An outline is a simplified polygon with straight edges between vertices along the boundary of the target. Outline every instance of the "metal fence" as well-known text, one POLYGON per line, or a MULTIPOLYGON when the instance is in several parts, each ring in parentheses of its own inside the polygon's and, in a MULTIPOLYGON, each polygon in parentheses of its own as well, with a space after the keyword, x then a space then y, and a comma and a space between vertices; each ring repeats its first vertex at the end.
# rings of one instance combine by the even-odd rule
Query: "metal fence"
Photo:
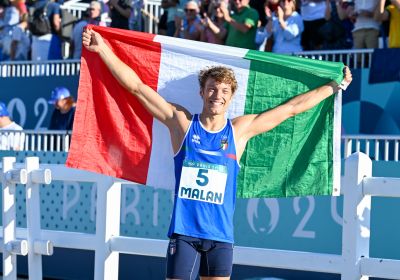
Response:
MULTIPOLYGON (((399 161, 400 155, 400 136, 388 135, 342 135, 342 158, 347 158, 353 153, 358 152, 362 152, 375 161, 399 161)), ((53 131, 43 130, 45 131, 29 130, 18 131, 12 130, 0 130, 0 138, 15 135, 23 135, 24 141, 23 145, 21 145, 25 151, 47 151, 68 152, 72 135, 72 131, 53 131)))
MULTIPOLYGON (((21 77, 52 76, 68 76, 79 75, 80 67, 80 60, 75 60, 70 59, 66 60, 58 60, 35 62, 31 61, 11 62, 0 62, 0 78, 21 77)), ((353 69, 365 68, 371 66, 371 60, 373 49, 365 49, 361 50, 343 50, 321 51, 314 51, 294 53, 293 55, 312 59, 329 61, 342 62, 353 69)), ((150 28, 155 28, 154 26, 150 28)))
POLYGON ((362 152, 372 159, 376 161, 382 160, 385 161, 399 161, 400 156, 399 151, 400 136, 388 135, 346 135, 342 136, 344 152, 344 157, 346 158, 355 152, 362 152))
POLYGON ((294 53, 293 55, 301 57, 309 58, 319 60, 329 61, 336 62, 342 62, 346 65, 353 69, 364 68, 371 68, 372 56, 374 49, 350 49, 348 50, 341 50, 319 51, 314 51, 302 52, 294 53))
POLYGON ((21 77, 29 77, 46 76, 50 77, 57 76, 72 76, 79 75, 80 69, 80 60, 53 60, 49 61, 43 61, 39 62, 27 61, 9 61, 0 63, 0 78, 21 77))
POLYGON ((29 151, 41 151, 64 152, 68 152, 70 144, 72 131, 67 131, 63 130, 59 131, 45 130, 47 131, 27 130, 20 131, 12 130, 0 130, 0 149, 7 150, 12 150, 17 146, 18 146, 20 150, 29 151), (16 139, 20 142, 17 144, 12 142, 16 139), (2 144, 2 141, 7 141, 7 144, 2 144), (22 138, 22 141, 19 140, 22 138))
MULTIPOLYGON (((43 279, 42 264, 42 255, 52 256, 54 247, 60 247, 94 251, 94 279, 118 279, 119 269, 119 253, 150 256, 165 257, 168 241, 164 240, 120 236, 121 183, 127 184, 128 182, 98 174, 67 168, 63 165, 52 165, 40 164, 38 157, 27 157, 24 164, 16 164, 16 158, 3 157, 0 176, 2 184, 3 201, 2 218, 3 224, 0 250, 3 254, 3 279, 17 279, 17 255, 27 255, 29 279, 43 279), (94 183, 96 187, 96 234, 78 233, 41 229, 40 184, 50 184, 53 180, 63 180, 94 183), (26 209, 27 229, 16 229, 16 216, 18 209, 16 205, 16 184, 24 184, 26 189, 26 209)), ((371 277, 397 279, 400 274, 400 260, 370 257, 371 203, 371 196, 388 197, 400 197, 400 178, 372 177, 372 162, 365 154, 357 153, 347 158, 345 166, 345 175, 342 179, 343 209, 342 238, 342 254, 329 254, 235 246, 233 264, 260 267, 269 267, 339 274, 343 280, 369 279, 371 277)))

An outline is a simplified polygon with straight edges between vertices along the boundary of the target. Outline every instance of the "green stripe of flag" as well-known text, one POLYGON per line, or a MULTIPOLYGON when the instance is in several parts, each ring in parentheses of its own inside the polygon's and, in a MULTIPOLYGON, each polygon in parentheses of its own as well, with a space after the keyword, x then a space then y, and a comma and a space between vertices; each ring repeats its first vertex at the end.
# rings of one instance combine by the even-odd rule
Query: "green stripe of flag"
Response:
MULTIPOLYGON (((247 198, 254 197, 278 197, 308 195, 331 195, 333 186, 333 137, 334 95, 309 111, 296 116, 286 121, 271 131, 258 136, 250 140, 241 159, 242 168, 238 180, 238 196, 247 198)), ((339 83, 343 77, 342 70, 344 64, 305 59, 296 57, 249 51, 245 57, 251 61, 250 71, 246 95, 245 114, 259 113, 274 107, 299 94, 315 88, 333 80, 339 83)))

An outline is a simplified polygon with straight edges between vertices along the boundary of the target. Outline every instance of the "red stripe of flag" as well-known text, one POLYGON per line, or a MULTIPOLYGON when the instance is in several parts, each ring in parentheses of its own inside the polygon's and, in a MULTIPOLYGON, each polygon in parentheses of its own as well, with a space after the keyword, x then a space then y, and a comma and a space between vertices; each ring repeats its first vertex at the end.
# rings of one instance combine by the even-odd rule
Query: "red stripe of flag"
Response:
MULTIPOLYGON (((133 95, 120 86, 97 54, 92 53, 83 48, 82 55, 77 107, 71 144, 66 166, 88 170, 145 184, 147 176, 151 150, 153 118, 144 108, 133 95)), ((112 48, 119 58, 138 73, 144 83, 157 90, 158 79, 161 54, 161 44, 153 42, 154 35, 150 34, 96 26, 89 26, 102 35, 107 44, 112 48)))

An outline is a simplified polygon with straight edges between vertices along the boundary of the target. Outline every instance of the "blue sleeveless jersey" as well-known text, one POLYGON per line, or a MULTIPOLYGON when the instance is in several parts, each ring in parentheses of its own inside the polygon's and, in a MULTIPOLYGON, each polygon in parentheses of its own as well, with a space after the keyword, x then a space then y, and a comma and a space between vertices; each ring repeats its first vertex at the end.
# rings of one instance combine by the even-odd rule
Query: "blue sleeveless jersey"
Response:
POLYGON ((233 128, 230 120, 227 120, 226 124, 220 131, 207 131, 202 125, 198 115, 194 115, 180 149, 174 158, 176 183, 175 188, 175 200, 171 222, 168 234, 169 237, 174 233, 200 238, 233 243, 233 219, 236 197, 236 179, 240 168, 236 158, 236 151, 233 128))

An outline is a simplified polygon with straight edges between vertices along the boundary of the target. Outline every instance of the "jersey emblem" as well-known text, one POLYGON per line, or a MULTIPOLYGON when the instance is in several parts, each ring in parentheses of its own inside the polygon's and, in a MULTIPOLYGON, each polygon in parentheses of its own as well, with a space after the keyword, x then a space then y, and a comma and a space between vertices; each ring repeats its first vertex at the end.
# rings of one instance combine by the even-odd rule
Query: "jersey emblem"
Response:
POLYGON ((200 144, 200 136, 196 134, 195 133, 192 137, 192 142, 197 143, 195 144, 200 144))

